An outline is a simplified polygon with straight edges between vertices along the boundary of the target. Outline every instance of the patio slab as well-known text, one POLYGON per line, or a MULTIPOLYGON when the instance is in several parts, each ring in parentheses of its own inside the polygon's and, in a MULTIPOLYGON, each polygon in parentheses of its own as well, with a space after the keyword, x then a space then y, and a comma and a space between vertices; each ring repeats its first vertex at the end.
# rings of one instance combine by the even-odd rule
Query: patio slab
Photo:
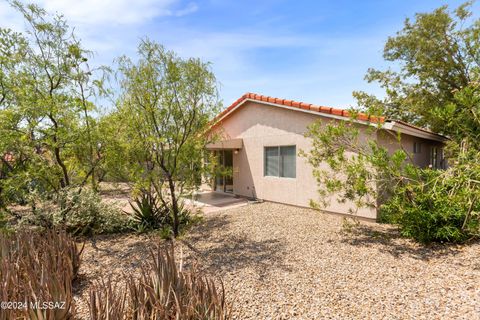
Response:
POLYGON ((209 213, 227 209, 240 207, 248 204, 248 200, 246 198, 238 197, 234 195, 216 192, 204 192, 200 193, 195 196, 195 200, 187 199, 186 202, 196 208, 202 208, 204 213, 209 213))

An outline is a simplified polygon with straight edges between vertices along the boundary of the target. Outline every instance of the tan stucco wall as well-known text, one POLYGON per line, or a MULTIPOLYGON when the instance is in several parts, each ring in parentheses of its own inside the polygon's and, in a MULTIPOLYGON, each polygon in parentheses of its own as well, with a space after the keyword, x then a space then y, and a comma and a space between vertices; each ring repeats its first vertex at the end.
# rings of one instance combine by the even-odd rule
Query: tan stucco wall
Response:
POLYGON ((416 165, 423 168, 430 166, 430 158, 431 150, 434 146, 438 148, 437 161, 439 164, 441 160, 441 148, 443 147, 443 143, 435 141, 412 136, 404 134, 400 135, 400 142, 396 133, 388 132, 383 130, 379 130, 377 136, 378 142, 389 150, 390 153, 392 153, 400 148, 402 148, 410 155, 413 162, 416 165), (414 143, 421 143, 421 153, 414 153, 414 143))
MULTIPOLYGON (((305 159, 297 154, 301 150, 308 151, 311 147, 311 141, 304 137, 308 125, 319 119, 323 121, 337 121, 315 115, 247 101, 248 105, 242 106, 222 122, 221 127, 225 139, 243 138, 243 148, 233 156, 234 176, 234 194, 251 197, 255 196, 261 199, 294 205, 308 207, 311 199, 317 199, 317 183, 312 174, 312 169, 305 159), (264 147, 271 146, 286 146, 295 145, 297 150, 296 165, 296 178, 269 177, 264 175, 264 147)), ((352 202, 340 204, 333 198, 326 210, 339 213, 348 214, 350 209, 356 209, 352 202)), ((355 213, 360 216, 370 218, 376 218, 376 210, 364 208, 355 213)))

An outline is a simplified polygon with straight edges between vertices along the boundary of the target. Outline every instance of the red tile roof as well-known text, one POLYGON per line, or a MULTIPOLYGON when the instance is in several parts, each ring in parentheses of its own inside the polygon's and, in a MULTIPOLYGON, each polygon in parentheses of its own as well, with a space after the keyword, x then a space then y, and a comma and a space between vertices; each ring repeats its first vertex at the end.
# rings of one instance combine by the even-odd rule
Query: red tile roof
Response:
MULTIPOLYGON (((349 117, 349 112, 346 110, 323 106, 321 106, 303 102, 299 102, 291 100, 276 98, 257 94, 253 93, 246 93, 238 99, 227 108, 223 111, 215 118, 214 122, 220 119, 246 100, 250 100, 275 104, 290 107, 306 110, 312 111, 321 114, 329 114, 346 118, 349 117)), ((380 122, 381 123, 385 122, 385 118, 381 117, 371 116, 360 112, 357 116, 357 120, 367 121, 376 123, 380 122)))

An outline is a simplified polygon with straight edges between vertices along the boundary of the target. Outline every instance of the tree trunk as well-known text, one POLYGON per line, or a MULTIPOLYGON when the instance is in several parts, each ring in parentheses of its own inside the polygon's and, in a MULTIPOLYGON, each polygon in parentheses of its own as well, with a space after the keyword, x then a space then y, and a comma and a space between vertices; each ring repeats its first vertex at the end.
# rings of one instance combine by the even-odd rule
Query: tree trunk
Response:
POLYGON ((179 219, 178 214, 179 216, 178 200, 175 194, 175 186, 174 182, 170 176, 168 178, 169 187, 172 205, 173 219, 173 232, 175 239, 179 234, 179 219))
POLYGON ((55 146, 54 149, 54 153, 57 164, 61 167, 63 175, 63 177, 61 180, 61 187, 64 188, 70 185, 69 177, 68 175, 68 171, 60 156, 60 150, 59 148, 55 146))
POLYGON ((52 122, 54 126, 53 142, 54 142, 53 148, 55 159, 57 163, 61 168, 63 174, 63 178, 60 181, 61 187, 62 189, 69 186, 70 184, 68 173, 68 171, 60 156, 60 149, 58 146, 58 140, 57 136, 58 128, 58 124, 54 117, 50 114, 49 113, 49 118, 52 122))

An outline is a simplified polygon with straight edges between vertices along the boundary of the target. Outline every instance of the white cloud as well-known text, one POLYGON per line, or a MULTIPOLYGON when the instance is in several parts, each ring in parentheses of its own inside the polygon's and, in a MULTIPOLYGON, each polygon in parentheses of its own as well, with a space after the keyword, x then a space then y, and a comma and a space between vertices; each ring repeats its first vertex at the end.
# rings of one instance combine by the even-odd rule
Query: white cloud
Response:
MULTIPOLYGON (((34 2, 49 12, 63 14, 71 25, 101 26, 104 25, 124 25, 143 24, 157 17, 166 16, 182 16, 193 13, 199 9, 196 3, 192 2, 183 8, 179 0, 100 0, 32 0, 30 1, 26 0, 25 3, 34 2)), ((12 18, 15 14, 6 2, 0 2, 0 14, 1 24, 5 25, 12 22, 12 18)))
POLYGON ((112 23, 113 24, 124 24, 141 23, 142 21, 149 20, 157 16, 167 14, 170 7, 176 0, 139 0, 135 1, 123 0, 85 0, 81 1, 69 0, 40 0, 36 2, 50 12, 58 12, 64 14, 71 23, 100 24, 112 23))
POLYGON ((179 17, 184 16, 195 12, 198 10, 198 6, 196 3, 192 2, 191 1, 184 9, 180 9, 171 13, 171 15, 172 15, 179 17))
MULTIPOLYGON (((199 10, 197 3, 186 0, 108 0, 102 1, 88 0, 32 0, 50 12, 63 13, 71 26, 75 26, 78 35, 86 48, 96 53, 93 64, 111 64, 113 59, 123 54, 134 56, 139 39, 146 36, 165 45, 167 49, 173 50, 183 57, 198 57, 213 63, 213 68, 218 80, 222 83, 221 94, 227 105, 245 92, 251 91, 269 95, 335 106, 346 106, 353 103, 350 92, 364 87, 363 75, 369 66, 377 65, 381 59, 381 42, 376 38, 336 37, 328 35, 302 35, 294 34, 285 29, 259 24, 248 25, 236 24, 225 30, 213 30, 203 26, 189 27, 188 20, 175 18, 191 14, 199 10)), ((23 22, 8 5, 0 0, 0 26, 8 26, 18 30, 23 30, 23 22)))
POLYGON ((0 0, 0 27, 3 27, 10 28, 16 31, 20 31, 22 30, 24 25, 23 21, 19 15, 13 10, 9 4, 5 1, 0 0))

